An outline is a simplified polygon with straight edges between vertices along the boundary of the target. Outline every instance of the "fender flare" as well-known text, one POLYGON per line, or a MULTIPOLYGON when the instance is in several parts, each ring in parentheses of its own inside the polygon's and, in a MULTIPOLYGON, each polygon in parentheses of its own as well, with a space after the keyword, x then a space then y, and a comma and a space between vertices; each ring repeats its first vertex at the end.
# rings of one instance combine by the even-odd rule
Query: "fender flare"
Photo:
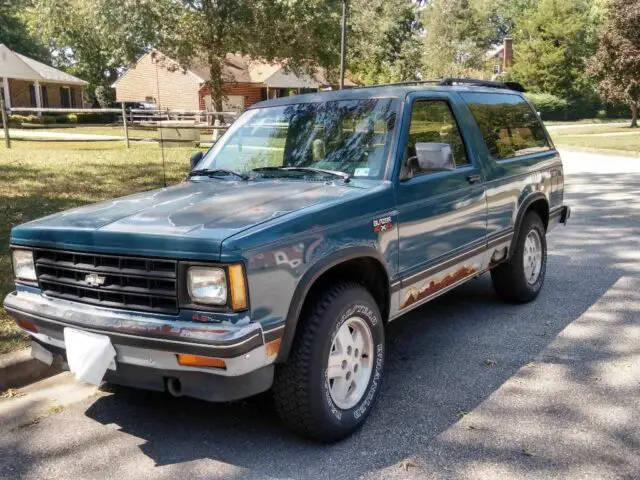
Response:
POLYGON ((353 246, 342 249, 333 252, 327 256, 320 259, 308 268, 298 281, 291 300, 285 322, 285 326, 276 363, 281 363, 285 362, 289 355, 294 341, 298 322, 302 312, 302 308, 309 292, 314 284, 322 275, 335 266, 353 259, 366 257, 371 258, 379 262, 382 266, 389 282, 389 273, 386 265, 386 261, 379 251, 374 248, 366 246, 353 246))
POLYGON ((514 224, 514 233, 508 257, 510 260, 515 249, 514 247, 517 243, 524 217, 530 206, 536 201, 543 200, 546 204, 549 210, 549 201, 545 194, 541 192, 535 192, 526 197, 519 207, 514 224))

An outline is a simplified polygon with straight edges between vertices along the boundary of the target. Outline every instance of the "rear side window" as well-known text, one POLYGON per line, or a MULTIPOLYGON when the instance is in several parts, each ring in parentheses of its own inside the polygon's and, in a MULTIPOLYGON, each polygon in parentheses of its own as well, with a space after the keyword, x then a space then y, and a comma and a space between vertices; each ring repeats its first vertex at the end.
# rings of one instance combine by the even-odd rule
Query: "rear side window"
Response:
POLYGON ((542 124, 536 113, 523 98, 517 95, 481 93, 461 93, 477 123, 483 136, 490 154, 495 160, 504 160, 510 158, 550 150, 550 146, 542 124))

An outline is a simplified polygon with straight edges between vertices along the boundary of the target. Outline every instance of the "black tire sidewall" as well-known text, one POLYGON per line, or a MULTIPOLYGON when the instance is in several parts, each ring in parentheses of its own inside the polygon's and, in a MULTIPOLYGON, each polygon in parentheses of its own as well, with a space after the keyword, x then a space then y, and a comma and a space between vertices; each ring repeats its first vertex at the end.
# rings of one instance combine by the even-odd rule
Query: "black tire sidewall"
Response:
POLYGON ((362 288, 349 288, 340 294, 327 310, 325 320, 318 332, 318 338, 324 340, 317 344, 314 352, 310 378, 311 383, 310 388, 313 402, 319 402, 316 406, 321 411, 329 430, 336 432, 350 432, 362 424, 370 412, 380 391, 385 358, 384 327, 382 317, 376 304, 369 292, 362 288), (350 318, 355 316, 364 320, 370 328, 374 345, 372 373, 363 397, 353 408, 346 410, 341 409, 333 402, 329 390, 329 383, 326 377, 326 368, 333 338, 340 327, 350 318))

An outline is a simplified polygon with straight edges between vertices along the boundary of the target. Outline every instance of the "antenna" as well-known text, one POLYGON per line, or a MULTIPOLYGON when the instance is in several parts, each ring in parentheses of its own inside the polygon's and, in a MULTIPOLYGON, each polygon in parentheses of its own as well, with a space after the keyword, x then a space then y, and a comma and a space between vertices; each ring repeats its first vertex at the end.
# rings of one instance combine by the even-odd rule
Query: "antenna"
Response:
MULTIPOLYGON (((163 127, 159 126, 160 140, 162 160, 163 172, 163 183, 165 188, 167 187, 166 174, 165 158, 164 149, 164 145, 162 128, 163 127)), ((158 111, 161 109, 160 89, 159 84, 158 61, 153 57, 155 61, 156 78, 158 111)))

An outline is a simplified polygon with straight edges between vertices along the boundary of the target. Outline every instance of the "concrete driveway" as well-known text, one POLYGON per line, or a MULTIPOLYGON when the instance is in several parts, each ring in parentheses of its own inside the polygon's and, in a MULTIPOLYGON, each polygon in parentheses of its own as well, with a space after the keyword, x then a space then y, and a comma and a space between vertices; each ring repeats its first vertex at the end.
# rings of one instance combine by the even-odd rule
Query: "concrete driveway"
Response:
POLYGON ((640 171, 640 159, 564 152, 565 168, 568 174, 567 201, 575 209, 569 227, 557 229, 549 238, 549 261, 545 286, 537 302, 523 306, 505 305, 496 298, 487 275, 474 281, 390 325, 386 379, 381 398, 364 428, 351 438, 330 447, 301 440, 282 428, 266 396, 232 404, 218 405, 115 387, 112 393, 76 386, 65 374, 29 388, 22 397, 0 400, 0 477, 41 478, 453 478, 640 478, 640 171))

